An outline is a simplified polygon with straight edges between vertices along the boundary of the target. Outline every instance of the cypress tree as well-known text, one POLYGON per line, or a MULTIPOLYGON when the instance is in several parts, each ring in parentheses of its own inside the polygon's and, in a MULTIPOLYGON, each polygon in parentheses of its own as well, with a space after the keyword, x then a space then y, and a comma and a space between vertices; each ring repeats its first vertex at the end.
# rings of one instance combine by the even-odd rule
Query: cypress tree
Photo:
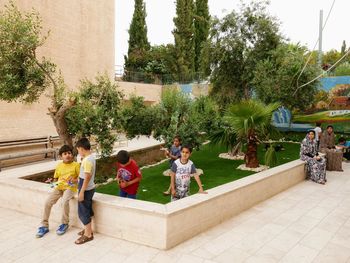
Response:
POLYGON ((195 48, 195 58, 194 63, 195 67, 195 71, 198 72, 202 69, 201 64, 201 62, 206 60, 205 58, 201 58, 206 54, 203 54, 203 48, 208 38, 210 25, 210 17, 208 5, 208 0, 196 0, 195 5, 194 25, 195 29, 195 40, 194 38, 195 45, 194 50, 195 48))
POLYGON ((175 28, 173 32, 175 43, 175 54, 177 66, 177 72, 180 82, 181 80, 186 81, 191 80, 192 75, 194 71, 194 13, 193 15, 194 5, 193 0, 176 0, 176 16, 173 20, 174 22, 175 28))
POLYGON ((150 48, 150 45, 148 41, 147 34, 147 27, 145 19, 146 19, 146 8, 145 3, 141 0, 135 0, 133 17, 128 31, 129 33, 129 38, 128 57, 125 57, 125 67, 129 70, 141 70, 144 68, 146 61, 146 56, 147 52, 150 48))
POLYGON ((341 55, 343 56, 345 54, 346 50, 346 43, 344 39, 341 47, 341 55))

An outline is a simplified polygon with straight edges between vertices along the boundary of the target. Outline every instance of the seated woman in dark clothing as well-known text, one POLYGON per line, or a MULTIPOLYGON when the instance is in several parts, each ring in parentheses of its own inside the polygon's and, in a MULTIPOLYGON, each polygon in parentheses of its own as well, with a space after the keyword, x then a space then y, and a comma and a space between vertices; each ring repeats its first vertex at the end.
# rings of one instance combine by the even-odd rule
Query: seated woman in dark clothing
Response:
POLYGON ((326 180, 326 163, 325 159, 318 155, 317 148, 317 143, 315 140, 315 130, 310 130, 307 134, 305 140, 304 138, 301 144, 300 155, 301 160, 306 161, 307 174, 307 178, 317 183, 325 184, 326 180))
POLYGON ((324 153, 328 150, 330 149, 334 149, 335 147, 335 138, 334 129, 332 125, 328 125, 326 130, 323 132, 320 143, 320 151, 324 153))

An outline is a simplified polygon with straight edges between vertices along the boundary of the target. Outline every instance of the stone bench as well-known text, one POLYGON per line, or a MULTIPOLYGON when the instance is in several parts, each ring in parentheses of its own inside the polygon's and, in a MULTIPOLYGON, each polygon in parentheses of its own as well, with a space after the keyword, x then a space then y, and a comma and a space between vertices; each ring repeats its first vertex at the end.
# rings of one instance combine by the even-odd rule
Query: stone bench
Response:
POLYGON ((46 136, 47 137, 42 137, 26 139, 11 140, 5 141, 0 141, 0 172, 2 165, 2 161, 32 156, 45 154, 46 159, 51 152, 54 159, 57 160, 57 148, 54 147, 54 143, 59 139, 58 137, 46 136), (43 146, 43 149, 32 149, 38 146, 43 146), (12 151, 7 153, 6 151, 12 151))

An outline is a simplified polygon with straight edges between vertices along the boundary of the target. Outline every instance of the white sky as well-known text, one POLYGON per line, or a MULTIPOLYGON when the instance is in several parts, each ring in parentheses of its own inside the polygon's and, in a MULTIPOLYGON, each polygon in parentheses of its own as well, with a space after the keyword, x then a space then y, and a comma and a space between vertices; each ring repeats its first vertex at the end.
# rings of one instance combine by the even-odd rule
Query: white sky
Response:
MULTIPOLYGON (((325 21, 334 0, 272 0, 269 9, 270 14, 277 17, 281 23, 281 32, 293 42, 299 42, 310 49, 314 48, 318 37, 319 21, 319 12, 323 8, 323 21, 325 21)), ((157 44, 162 44, 173 43, 173 36, 171 32, 174 28, 173 19, 175 15, 175 0, 145 0, 147 16, 146 20, 148 29, 148 39, 152 45, 157 44)), ((334 6, 323 32, 323 51, 334 49, 340 50, 343 40, 345 40, 348 47, 350 46, 350 35, 349 20, 350 0, 335 0, 334 6)), ((123 55, 127 53, 128 43, 128 32, 133 12, 134 4, 134 0, 115 0, 116 15, 115 36, 115 43, 116 65, 124 65, 123 55)), ((239 0, 209 0, 209 6, 211 15, 222 17, 234 9, 238 10, 239 0)), ((317 44, 316 49, 319 49, 317 44)))

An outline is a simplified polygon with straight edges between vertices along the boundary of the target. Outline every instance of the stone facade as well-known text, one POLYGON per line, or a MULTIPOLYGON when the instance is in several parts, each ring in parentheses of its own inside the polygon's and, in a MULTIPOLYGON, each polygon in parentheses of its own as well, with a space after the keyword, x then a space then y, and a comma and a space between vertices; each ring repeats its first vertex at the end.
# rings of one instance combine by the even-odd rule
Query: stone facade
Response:
POLYGON ((160 102, 161 98, 162 91, 162 87, 161 85, 153 84, 137 83, 131 82, 118 81, 117 84, 119 88, 124 94, 125 95, 124 99, 128 101, 130 96, 133 95, 140 96, 144 97, 144 101, 146 105, 156 104, 160 102))
MULTIPOLYGON (((93 79, 98 72, 104 73, 105 71, 112 79, 114 75, 114 0, 95 1, 91 0, 80 1, 76 0, 71 1, 67 0, 56 1, 38 0, 17 0, 16 3, 20 10, 29 10, 32 8, 39 12, 43 20, 44 32, 50 31, 50 35, 43 47, 38 50, 38 57, 44 56, 50 59, 57 64, 63 75, 66 83, 70 89, 77 89, 80 80, 84 78, 93 79)), ((56 131, 51 119, 47 114, 47 109, 50 104, 50 101, 44 94, 38 103, 30 105, 25 105, 18 103, 10 103, 0 102, 0 140, 4 140, 35 137, 37 136, 56 135, 56 131)), ((8 3, 6 0, 0 0, 0 10, 8 3)))

